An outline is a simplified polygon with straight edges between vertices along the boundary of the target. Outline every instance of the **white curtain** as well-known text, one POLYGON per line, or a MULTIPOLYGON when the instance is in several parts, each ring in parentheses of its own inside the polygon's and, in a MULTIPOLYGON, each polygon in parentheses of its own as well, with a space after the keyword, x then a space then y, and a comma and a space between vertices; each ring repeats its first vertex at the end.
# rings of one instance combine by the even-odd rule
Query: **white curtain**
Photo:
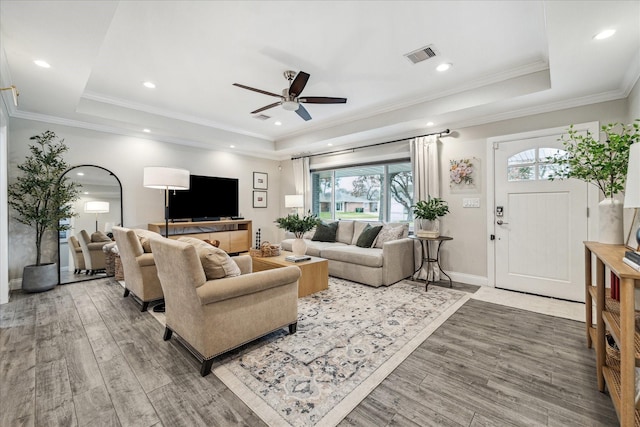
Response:
POLYGON ((302 194, 304 197, 304 206, 301 213, 299 209, 298 213, 303 215, 311 209, 311 191, 309 157, 304 157, 293 160, 293 171, 296 194, 302 194))
MULTIPOLYGON (((426 200, 430 197, 440 197, 440 182, 438 140, 436 136, 432 136, 418 137, 410 140, 410 149, 412 168, 414 192, 414 203, 420 200, 426 200)), ((416 245, 415 254, 416 269, 421 265, 423 254, 421 245, 416 245)), ((432 263, 430 271, 434 281, 440 280, 440 272, 435 264, 432 263)), ((431 257, 435 257, 438 243, 432 242, 430 248, 431 257)), ((426 280, 428 273, 424 267, 418 274, 418 278, 426 280)))

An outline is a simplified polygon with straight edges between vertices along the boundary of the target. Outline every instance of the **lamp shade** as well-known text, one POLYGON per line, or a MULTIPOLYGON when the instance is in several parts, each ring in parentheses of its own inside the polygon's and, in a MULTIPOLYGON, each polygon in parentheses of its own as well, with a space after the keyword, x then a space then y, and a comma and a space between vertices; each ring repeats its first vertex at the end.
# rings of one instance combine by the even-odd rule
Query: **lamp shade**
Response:
POLYGON ((103 213, 108 213, 109 211, 109 202, 97 201, 90 201, 85 203, 84 208, 84 212, 87 213, 96 213, 94 214, 103 213))
POLYGON ((297 208, 304 207, 304 200, 303 195, 285 195, 285 207, 288 208, 297 208))
POLYGON ((190 186, 190 174, 188 170, 176 168, 162 167, 145 167, 144 170, 143 186, 147 188, 177 190, 188 190, 190 186))
POLYGON ((626 184, 624 204, 624 208, 640 208, 640 143, 635 143, 630 146, 630 151, 626 184))

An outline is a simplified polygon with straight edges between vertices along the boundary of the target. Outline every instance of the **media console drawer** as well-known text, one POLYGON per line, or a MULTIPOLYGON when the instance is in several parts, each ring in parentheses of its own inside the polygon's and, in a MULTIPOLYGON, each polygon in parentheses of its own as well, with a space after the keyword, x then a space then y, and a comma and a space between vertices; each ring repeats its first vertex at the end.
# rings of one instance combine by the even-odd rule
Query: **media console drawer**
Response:
MULTIPOLYGON (((248 220, 223 220, 221 221, 191 222, 185 222, 169 223, 169 238, 174 239, 185 236, 198 238, 204 240, 220 240, 219 247, 229 253, 235 253, 248 252, 251 246, 252 232, 252 221, 248 220), (210 228, 213 230, 209 231, 204 231, 188 232, 188 230, 207 229, 210 228)), ((165 234, 165 223, 150 223, 147 228, 164 236, 165 234)))

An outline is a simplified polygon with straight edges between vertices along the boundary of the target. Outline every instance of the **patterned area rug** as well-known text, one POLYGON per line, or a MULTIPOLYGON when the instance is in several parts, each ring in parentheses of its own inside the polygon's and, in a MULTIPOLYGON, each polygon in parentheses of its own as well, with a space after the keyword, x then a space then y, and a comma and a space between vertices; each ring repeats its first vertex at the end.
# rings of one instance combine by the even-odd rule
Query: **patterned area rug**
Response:
POLYGON ((290 335, 283 329, 225 355, 214 366, 213 372, 262 419, 271 426, 319 426, 336 425, 440 325, 470 298, 470 294, 432 285, 426 293, 423 284, 406 281, 387 287, 374 288, 330 277, 329 289, 299 300, 299 318, 297 334, 290 335))

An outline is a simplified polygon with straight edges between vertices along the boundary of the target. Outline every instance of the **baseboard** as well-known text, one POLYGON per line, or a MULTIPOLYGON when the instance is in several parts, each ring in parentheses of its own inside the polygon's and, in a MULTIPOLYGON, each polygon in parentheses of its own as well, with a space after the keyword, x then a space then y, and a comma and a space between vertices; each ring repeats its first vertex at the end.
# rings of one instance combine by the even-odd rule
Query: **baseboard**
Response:
POLYGON ((463 273, 444 271, 449 275, 453 281, 466 284, 480 286, 489 286, 487 277, 480 276, 463 273))
POLYGON ((16 290, 20 290, 22 287, 22 278, 17 278, 15 279, 11 279, 9 282, 9 290, 11 291, 16 290))

